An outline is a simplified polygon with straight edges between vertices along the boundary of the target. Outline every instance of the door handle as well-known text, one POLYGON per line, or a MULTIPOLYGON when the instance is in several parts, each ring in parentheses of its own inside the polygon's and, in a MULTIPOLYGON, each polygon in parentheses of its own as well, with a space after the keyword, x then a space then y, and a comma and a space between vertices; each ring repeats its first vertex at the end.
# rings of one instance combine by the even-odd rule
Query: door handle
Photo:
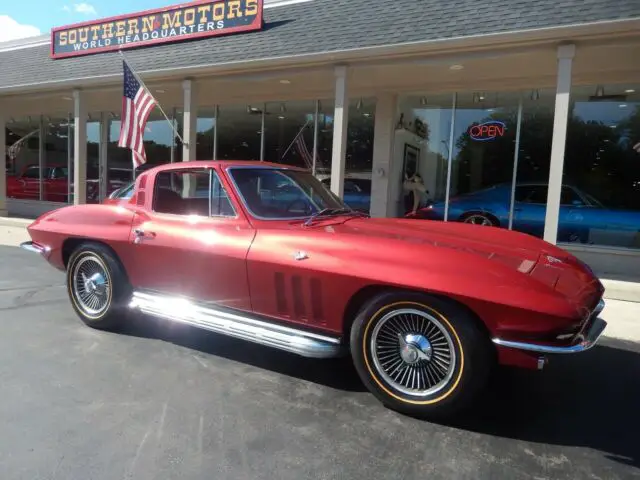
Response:
POLYGON ((155 238, 156 234, 155 232, 151 232, 151 231, 148 232, 143 229, 139 228, 134 228, 133 232, 135 236, 134 243, 140 243, 143 238, 155 238))

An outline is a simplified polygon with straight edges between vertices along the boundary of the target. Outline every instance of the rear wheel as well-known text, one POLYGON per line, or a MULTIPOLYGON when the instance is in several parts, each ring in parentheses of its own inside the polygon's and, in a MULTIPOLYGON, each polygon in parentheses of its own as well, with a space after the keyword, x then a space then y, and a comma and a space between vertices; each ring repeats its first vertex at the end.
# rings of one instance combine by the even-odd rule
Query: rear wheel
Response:
POLYGON ((466 407, 486 384, 493 363, 492 348, 488 337, 468 311, 457 304, 441 298, 413 292, 395 292, 382 294, 372 299, 358 314, 351 331, 351 351, 357 371, 367 387, 385 406, 409 415, 430 419, 444 418, 466 407))
POLYGON ((125 271, 117 257, 104 245, 89 242, 80 244, 72 254, 68 263, 66 280, 68 293, 74 311, 86 325, 99 329, 112 329, 117 327, 124 321, 131 290, 125 271))
POLYGON ((461 219, 462 222, 476 225, 487 226, 499 226, 499 223, 496 218, 491 215, 484 213, 467 213, 462 216, 461 219))

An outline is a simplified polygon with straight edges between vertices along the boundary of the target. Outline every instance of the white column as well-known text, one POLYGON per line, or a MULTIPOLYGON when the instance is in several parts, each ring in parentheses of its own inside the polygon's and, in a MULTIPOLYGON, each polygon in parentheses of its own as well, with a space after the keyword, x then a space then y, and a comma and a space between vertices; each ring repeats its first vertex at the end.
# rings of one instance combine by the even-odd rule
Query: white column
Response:
POLYGON ((575 55, 575 44, 560 45, 557 50, 558 66, 557 85, 552 143, 550 163, 549 182, 544 233, 544 241, 556 244, 558 227, 565 150, 570 101, 570 94, 572 78, 572 62, 575 55))
POLYGON ((333 142, 331 170, 331 190, 341 198, 343 198, 345 170, 346 162, 346 149, 349 105, 348 101, 347 80, 347 66, 337 66, 335 70, 336 83, 335 88, 335 102, 334 119, 333 142))
POLYGON ((6 129, 6 120, 0 112, 0 145, 3 150, 2 154, 0 154, 0 216, 8 216, 6 201, 6 129))
POLYGON ((74 187, 73 198, 76 205, 86 203, 86 181, 87 159, 87 111, 85 102, 81 90, 76 89, 73 91, 74 107, 74 173, 73 177, 74 187))
MULTIPOLYGON (((110 113, 102 112, 100 117, 99 160, 99 198, 101 202, 108 194, 108 182, 109 178, 108 167, 108 148, 110 124, 111 121, 110 117, 110 113)), ((132 174, 132 181, 135 177, 135 174, 132 174)))
POLYGON ((394 216, 393 207, 395 203, 390 201, 390 182, 401 180, 391 178, 397 108, 397 96, 386 93, 378 96, 376 102, 372 169, 371 202, 370 213, 371 217, 383 217, 394 216))
MULTIPOLYGON (((191 161, 196 160, 196 148, 197 118, 196 85, 191 79, 187 79, 182 82, 183 90, 183 98, 184 102, 183 111, 183 128, 182 137, 184 141, 183 146, 183 161, 191 161)), ((210 159, 201 159, 205 161, 210 159)))

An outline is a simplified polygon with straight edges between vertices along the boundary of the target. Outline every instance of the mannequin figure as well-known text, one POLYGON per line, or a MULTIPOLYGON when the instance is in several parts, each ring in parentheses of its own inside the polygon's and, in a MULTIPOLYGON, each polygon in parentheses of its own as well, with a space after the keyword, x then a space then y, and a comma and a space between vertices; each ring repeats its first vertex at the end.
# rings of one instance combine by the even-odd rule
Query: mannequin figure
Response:
POLYGON ((421 177, 417 172, 414 175, 410 177, 405 174, 405 178, 403 183, 403 187, 407 194, 409 195, 413 194, 413 205, 411 209, 412 214, 415 214, 420 204, 420 201, 423 195, 430 193, 427 190, 421 177))

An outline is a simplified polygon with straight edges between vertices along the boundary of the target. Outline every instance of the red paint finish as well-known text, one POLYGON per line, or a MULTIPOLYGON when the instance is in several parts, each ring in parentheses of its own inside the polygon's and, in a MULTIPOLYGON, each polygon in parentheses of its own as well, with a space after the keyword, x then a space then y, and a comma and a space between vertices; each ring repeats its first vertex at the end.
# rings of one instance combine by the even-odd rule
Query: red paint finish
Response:
MULTIPOLYGON (((187 162, 156 167, 139 175, 132 198, 117 205, 91 205, 67 207, 45 214, 28 228, 33 240, 53 248, 49 261, 57 267, 61 265, 60 247, 66 238, 77 237, 96 239, 112 246, 122 260, 135 287, 182 295, 330 333, 342 333, 352 319, 345 316, 349 301, 364 288, 394 288, 416 290, 450 297, 472 309, 492 337, 561 346, 555 336, 579 330, 603 293, 603 286, 586 266, 564 250, 534 237, 508 230, 457 223, 417 222, 406 219, 381 219, 340 216, 314 222, 308 227, 301 221, 259 220, 246 210, 228 176, 227 167, 248 162, 213 162, 187 162), (237 216, 212 218, 159 214, 152 211, 154 182, 157 172, 186 168, 212 168, 216 170, 230 197, 237 216), (148 235, 136 244, 133 230, 141 227, 148 235)), ((538 356, 498 347, 497 356, 501 364, 536 368, 538 356)), ((275 166, 262 161, 260 166, 275 166)))

